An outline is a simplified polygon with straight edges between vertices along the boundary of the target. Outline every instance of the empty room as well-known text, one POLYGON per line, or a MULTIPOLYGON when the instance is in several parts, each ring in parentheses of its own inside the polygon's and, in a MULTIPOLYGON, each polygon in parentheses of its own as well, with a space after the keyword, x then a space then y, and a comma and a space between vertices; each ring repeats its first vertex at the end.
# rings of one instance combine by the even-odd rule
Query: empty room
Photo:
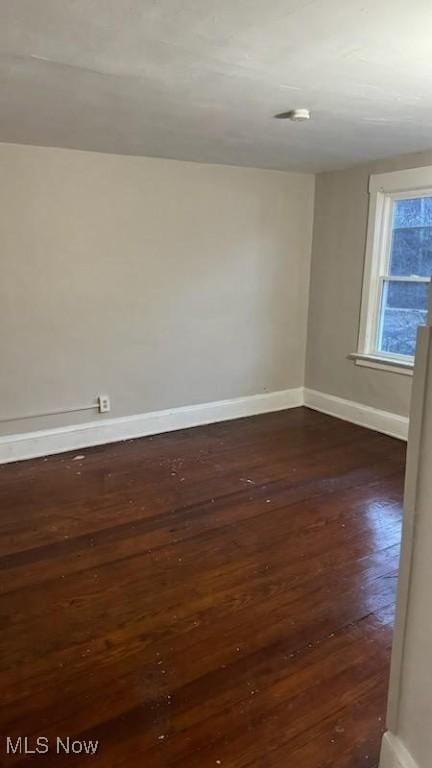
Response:
POLYGON ((428 0, 134 0, 14 1, 0 7, 0 766, 136 768, 432 768, 432 697, 430 584, 432 576, 432 320, 428 313, 432 255, 432 6, 428 0))

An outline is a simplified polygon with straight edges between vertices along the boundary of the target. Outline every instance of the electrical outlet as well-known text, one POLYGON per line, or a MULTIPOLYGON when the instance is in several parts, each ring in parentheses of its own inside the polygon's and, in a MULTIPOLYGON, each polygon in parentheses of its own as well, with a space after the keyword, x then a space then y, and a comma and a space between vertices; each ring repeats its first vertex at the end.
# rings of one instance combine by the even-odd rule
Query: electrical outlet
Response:
POLYGON ((108 395, 99 395, 97 399, 98 403, 99 413, 104 413, 109 412, 111 408, 110 405, 110 399, 108 395))

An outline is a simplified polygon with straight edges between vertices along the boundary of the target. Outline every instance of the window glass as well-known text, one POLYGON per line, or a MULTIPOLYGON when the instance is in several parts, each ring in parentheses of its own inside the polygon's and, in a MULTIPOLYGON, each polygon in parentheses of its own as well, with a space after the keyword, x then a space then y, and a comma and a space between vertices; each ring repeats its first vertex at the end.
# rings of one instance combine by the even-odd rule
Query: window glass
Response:
POLYGON ((429 284, 424 282, 393 281, 387 278, 383 283, 381 299, 380 318, 377 349, 387 354, 407 355, 413 356, 415 352, 417 325, 426 323, 427 315, 429 284))
POLYGON ((429 277, 432 273, 432 197, 418 197, 413 199, 395 200, 393 207, 393 225, 392 230, 389 274, 396 276, 425 276, 429 277))

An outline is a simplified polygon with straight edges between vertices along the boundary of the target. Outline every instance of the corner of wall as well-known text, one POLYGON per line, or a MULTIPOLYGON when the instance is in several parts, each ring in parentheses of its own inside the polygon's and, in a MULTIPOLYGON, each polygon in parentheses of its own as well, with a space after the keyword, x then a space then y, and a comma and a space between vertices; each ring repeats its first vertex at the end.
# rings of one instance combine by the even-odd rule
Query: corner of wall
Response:
POLYGON ((388 731, 384 733, 382 741, 379 768, 419 768, 419 767, 400 739, 391 732, 388 731))
POLYGON ((315 174, 313 177, 313 198, 310 237, 309 272, 308 276, 307 291, 306 316, 305 354, 303 376, 303 386, 306 388, 309 384, 309 359, 310 337, 310 313, 311 303, 312 281, 312 275, 314 255, 314 248, 316 236, 316 204, 317 186, 321 174, 315 174))

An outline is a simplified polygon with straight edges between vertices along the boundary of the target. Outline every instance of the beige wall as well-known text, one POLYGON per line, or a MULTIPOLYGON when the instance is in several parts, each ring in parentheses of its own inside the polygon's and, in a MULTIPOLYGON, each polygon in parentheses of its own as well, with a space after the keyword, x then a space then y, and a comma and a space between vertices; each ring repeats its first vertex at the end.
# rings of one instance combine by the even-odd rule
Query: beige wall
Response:
POLYGON ((367 224, 368 198, 368 180, 370 174, 432 164, 432 152, 414 154, 343 171, 319 174, 316 181, 315 208, 310 291, 306 377, 306 386, 330 394, 403 415, 408 415, 411 381, 409 376, 359 367, 346 357, 356 350, 359 320, 367 224))
MULTIPOLYGON (((111 417, 301 386, 304 379, 306 326, 314 186, 314 177, 306 175, 5 144, 0 145, 0 218, 1 248, 0 317, 1 341, 0 418, 90 404, 98 393, 108 393, 113 400, 111 417)), ((0 433, 10 433, 87 420, 95 416, 86 412, 66 417, 0 423, 0 433)))

